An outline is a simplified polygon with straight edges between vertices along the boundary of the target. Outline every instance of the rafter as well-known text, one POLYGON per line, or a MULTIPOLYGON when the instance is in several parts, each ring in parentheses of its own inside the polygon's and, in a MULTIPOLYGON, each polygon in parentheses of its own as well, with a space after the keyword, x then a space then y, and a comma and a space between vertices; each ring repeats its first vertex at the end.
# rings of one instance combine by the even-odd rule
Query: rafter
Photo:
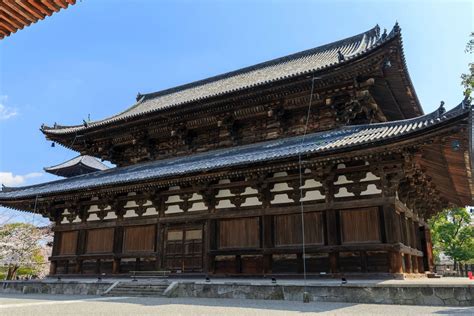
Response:
POLYGON ((48 9, 41 5, 35 0, 28 0, 29 3, 38 10, 44 14, 50 16, 52 15, 52 12, 48 9))
MULTIPOLYGON (((3 12, 7 14, 23 25, 27 25, 31 24, 31 21, 20 14, 16 11, 12 10, 9 6, 0 6, 0 8, 3 12)), ((3 17, 6 17, 4 14, 3 17)))
MULTIPOLYGON (((68 4, 66 2, 59 0, 53 0, 54 3, 58 6, 64 9, 67 8, 68 4)), ((46 0, 48 1, 50 0, 46 0)))
POLYGON ((0 20, 0 26, 2 26, 10 32, 13 33, 17 32, 16 31, 15 27, 12 26, 5 21, 0 20))
POLYGON ((61 9, 60 8, 55 2, 48 0, 44 0, 41 2, 51 10, 55 12, 57 12, 61 9))
MULTIPOLYGON (((24 24, 20 22, 13 17, 9 15, 4 11, 4 14, 2 15, 2 19, 7 22, 11 25, 17 29, 22 29, 24 26, 24 24)), ((2 10, 3 12, 3 7, 2 10)))
POLYGON ((28 2, 24 1, 19 1, 21 2, 17 2, 17 4, 24 8, 27 11, 37 18, 41 20, 45 19, 45 15, 31 6, 30 6, 28 2))
POLYGON ((10 10, 15 12, 22 16, 31 23, 32 21, 33 23, 35 22, 39 19, 35 17, 35 16, 31 14, 18 4, 18 3, 11 0, 4 0, 4 2, 3 3, 10 8, 10 10))
POLYGON ((54 13, 66 8, 71 5, 75 4, 76 0, 65 1, 67 0, 0 0, 0 21, 2 22, 1 26, 4 31, 0 34, 2 39, 3 38, 15 32, 19 29, 23 29, 24 27, 43 19, 47 16, 50 16, 54 13))

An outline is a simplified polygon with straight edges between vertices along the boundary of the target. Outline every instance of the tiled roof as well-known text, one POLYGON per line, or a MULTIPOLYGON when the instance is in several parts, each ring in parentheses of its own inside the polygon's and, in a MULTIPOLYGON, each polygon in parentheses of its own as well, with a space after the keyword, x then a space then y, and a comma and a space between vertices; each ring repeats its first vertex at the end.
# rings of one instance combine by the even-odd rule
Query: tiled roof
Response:
POLYGON ((338 41, 311 49, 224 74, 170 89, 143 95, 137 97, 137 103, 122 113, 109 118, 84 125, 71 126, 41 127, 46 134, 65 134, 72 133, 141 115, 181 105, 200 100, 246 89, 293 77, 311 73, 345 63, 371 51, 398 34, 400 28, 396 24, 392 31, 386 36, 380 36, 379 27, 377 26, 363 33, 338 41), (342 53, 344 60, 339 60, 338 52, 342 53))
POLYGON ((60 164, 53 166, 43 168, 47 172, 56 175, 68 177, 76 175, 88 173, 96 171, 105 170, 109 168, 106 165, 102 163, 95 158, 87 155, 78 156, 60 164))
POLYGON ((374 147, 383 142, 393 141, 402 137, 408 138, 415 133, 434 127, 448 120, 466 115, 471 107, 462 103, 452 110, 441 115, 439 111, 426 115, 411 119, 374 124, 348 126, 335 130, 300 136, 211 151, 183 157, 172 158, 105 170, 61 180, 25 187, 9 188, 0 192, 0 202, 13 199, 47 195, 113 185, 118 185, 162 178, 193 174, 227 167, 238 166, 293 157, 303 154, 329 153, 336 150, 349 150, 361 145, 369 145, 374 147))

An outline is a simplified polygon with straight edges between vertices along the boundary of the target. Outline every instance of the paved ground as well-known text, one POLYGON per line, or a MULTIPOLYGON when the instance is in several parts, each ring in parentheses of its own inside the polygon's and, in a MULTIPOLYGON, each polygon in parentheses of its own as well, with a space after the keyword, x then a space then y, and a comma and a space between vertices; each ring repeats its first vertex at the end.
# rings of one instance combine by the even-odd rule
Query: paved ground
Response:
POLYGON ((299 315, 303 314, 308 315, 316 314, 329 315, 434 315, 474 315, 474 307, 440 307, 418 306, 357 304, 343 303, 326 303, 314 302, 305 304, 301 302, 250 300, 224 299, 199 299, 181 298, 177 299, 161 298, 130 298, 112 297, 108 298, 88 296, 42 295, 0 294, 0 315, 5 316, 12 315, 16 316, 31 315, 39 316, 44 315, 115 315, 171 315, 175 316, 182 315, 236 315, 240 316, 249 315, 299 315))

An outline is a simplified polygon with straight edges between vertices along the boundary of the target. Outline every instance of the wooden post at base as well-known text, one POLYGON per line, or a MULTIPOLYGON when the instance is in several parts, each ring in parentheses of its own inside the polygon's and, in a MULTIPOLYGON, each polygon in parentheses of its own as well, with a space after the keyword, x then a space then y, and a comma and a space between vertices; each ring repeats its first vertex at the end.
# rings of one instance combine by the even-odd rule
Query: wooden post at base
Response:
POLYGON ((235 266, 235 273, 239 274, 242 273, 242 264, 241 255, 236 255, 235 258, 236 261, 235 266))
POLYGON ((405 269, 405 273, 412 273, 412 268, 411 255, 407 254, 404 254, 405 269))
POLYGON ((76 261, 75 269, 75 273, 80 274, 82 271, 82 260, 78 259, 76 261))
POLYGON ((304 266, 303 257, 302 253, 298 253, 297 256, 297 272, 300 274, 304 273, 304 266))
POLYGON ((337 273, 339 272, 338 265, 338 260, 339 254, 337 253, 330 253, 329 256, 329 261, 330 273, 337 273))
POLYGON ((412 273, 419 273, 418 266, 418 257, 416 256, 411 256, 412 269, 412 273))
POLYGON ((402 254, 398 252, 390 252, 389 255, 389 259, 390 273, 403 273, 402 254))
POLYGON ((418 271, 419 273, 423 273, 425 272, 424 270, 424 266, 423 257, 417 257, 418 263, 418 271))
POLYGON ((119 274, 120 272, 120 260, 121 262, 120 258, 116 258, 113 260, 112 269, 112 273, 115 274, 119 274))
POLYGON ((55 261, 51 261, 50 264, 50 270, 49 274, 51 275, 55 275, 56 273, 57 266, 57 262, 55 261))
POLYGON ((263 273, 266 274, 271 274, 272 272, 272 255, 270 254, 265 254, 263 257, 263 273))

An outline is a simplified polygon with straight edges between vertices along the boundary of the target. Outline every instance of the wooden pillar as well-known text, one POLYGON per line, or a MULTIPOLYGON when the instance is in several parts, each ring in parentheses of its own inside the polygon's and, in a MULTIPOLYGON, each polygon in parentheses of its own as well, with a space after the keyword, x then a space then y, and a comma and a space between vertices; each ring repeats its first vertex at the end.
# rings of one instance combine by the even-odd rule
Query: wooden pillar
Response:
POLYGON ((407 254, 404 254, 405 269, 405 273, 412 273, 412 264, 411 255, 407 254))
POLYGON ((235 273, 239 274, 242 273, 242 264, 241 255, 236 255, 235 258, 235 273))
POLYGON ((210 229, 211 224, 211 220, 207 219, 205 223, 203 229, 204 242, 203 247, 203 271, 209 273, 209 264, 210 258, 209 256, 211 248, 211 237, 212 239, 211 232, 211 227, 210 229))
POLYGON ((205 259, 204 266, 204 270, 209 274, 215 274, 215 256, 211 255, 211 251, 217 249, 217 232, 216 234, 217 229, 217 225, 216 220, 212 220, 208 219, 205 225, 205 238, 204 261, 205 259))
POLYGON ((368 266, 367 252, 363 251, 361 251, 359 255, 360 255, 361 269, 362 272, 367 272, 369 271, 368 266))
POLYGON ((389 252, 389 272, 392 273, 403 273, 402 254, 398 252, 389 252))
POLYGON ((331 252, 333 253, 329 253, 329 265, 330 273, 338 273, 339 271, 339 253, 335 252, 331 252))
POLYGON ((61 233, 54 231, 53 239, 53 243, 52 256, 57 256, 59 254, 59 250, 60 240, 61 233))
POLYGON ((119 274, 120 272, 120 267, 121 259, 119 258, 115 258, 113 259, 112 268, 112 273, 115 274, 119 274))
POLYGON ((402 213, 401 215, 400 213, 401 231, 402 229, 401 235, 401 239, 403 244, 409 246, 409 237, 407 233, 407 222, 406 217, 404 213, 402 213))
POLYGON ((163 241, 162 243, 163 238, 163 234, 162 230, 163 230, 162 226, 159 222, 156 226, 155 247, 156 256, 155 267, 157 270, 161 270, 163 267, 162 268, 162 264, 163 250, 164 252, 163 245, 163 241))
POLYGON ((303 257, 302 253, 298 253, 297 256, 297 272, 299 273, 303 273, 304 271, 304 266, 303 257))
POLYGON ((264 252, 266 249, 273 248, 273 216, 268 215, 264 215, 262 218, 262 224, 263 222, 262 228, 263 232, 262 233, 263 236, 262 240, 263 262, 263 274, 272 274, 272 255, 264 252))
POLYGON ((50 269, 49 274, 51 275, 55 275, 56 273, 57 265, 57 261, 54 261, 54 260, 50 262, 50 269))
POLYGON ((82 272, 82 260, 80 259, 76 259, 75 270, 74 272, 77 274, 83 273, 82 272))
POLYGON ((428 261, 429 271, 433 271, 434 266, 434 262, 432 245, 431 234, 429 228, 426 228, 425 233, 426 238, 427 256, 428 261))
POLYGON ((338 226, 337 211, 333 210, 329 210, 325 212, 326 216, 326 225, 327 239, 326 241, 327 245, 338 245, 340 242, 340 235, 339 231, 340 231, 338 226))
POLYGON ((122 254, 123 242, 124 228, 121 226, 117 226, 114 231, 113 250, 115 257, 113 261, 112 274, 116 274, 120 273, 120 262, 121 264, 120 255, 122 254))
POLYGON ((382 242, 393 243, 397 243, 402 241, 400 225, 400 221, 393 205, 389 204, 391 205, 386 205, 382 206, 382 211, 383 217, 380 218, 383 220, 382 226, 385 231, 385 242, 382 237, 382 242))
POLYGON ((425 272, 424 265, 423 257, 417 257, 418 263, 418 271, 419 273, 423 273, 425 272))
POLYGON ((80 256, 84 254, 86 252, 87 232, 87 231, 83 229, 78 231, 78 235, 76 247, 76 265, 74 271, 75 273, 80 274, 83 272, 83 268, 82 259, 80 259, 80 256))
POLYGON ((419 273, 418 266, 418 257, 414 255, 410 258, 412 258, 412 273, 419 273))
POLYGON ((95 272, 96 274, 100 274, 101 268, 101 259, 97 259, 96 261, 95 272))
MULTIPOLYGON (((326 241, 325 241, 327 245, 336 245, 340 244, 340 232, 338 216, 337 211, 333 210, 329 210, 325 212, 326 222, 326 241)), ((339 273, 339 253, 335 252, 331 252, 329 255, 329 267, 330 273, 339 273)))

